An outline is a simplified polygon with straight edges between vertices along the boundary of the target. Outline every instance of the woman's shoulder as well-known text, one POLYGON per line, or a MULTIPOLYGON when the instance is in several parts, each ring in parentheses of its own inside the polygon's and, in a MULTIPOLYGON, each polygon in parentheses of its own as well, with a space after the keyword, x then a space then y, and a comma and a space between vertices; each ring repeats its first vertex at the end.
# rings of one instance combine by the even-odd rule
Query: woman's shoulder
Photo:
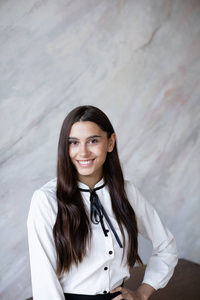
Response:
POLYGON ((34 191, 31 201, 30 208, 29 210, 27 223, 29 227, 38 225, 39 224, 50 224, 51 228, 54 224, 57 213, 57 208, 56 187, 56 179, 53 179, 44 185, 40 188, 34 191))
POLYGON ((125 190, 129 201, 138 216, 143 214, 148 211, 152 213, 153 213, 154 209, 152 205, 146 200, 143 194, 140 190, 133 182, 129 181, 125 181, 125 190))
POLYGON ((129 180, 125 180, 124 182, 125 184, 124 185, 126 192, 130 192, 128 191, 133 192, 134 190, 134 193, 136 189, 137 189, 135 185, 132 181, 129 180))
POLYGON ((39 191, 41 191, 47 195, 48 196, 54 197, 54 199, 56 195, 57 179, 55 178, 51 180, 44 185, 40 188, 39 187, 39 191))
POLYGON ((32 198, 32 202, 33 206, 34 204, 41 207, 45 207, 44 206, 52 210, 52 209, 55 210, 57 206, 57 202, 56 191, 57 182, 56 177, 38 189, 34 191, 32 198))
POLYGON ((130 203, 133 207, 133 208, 138 210, 139 209, 144 205, 145 205, 146 200, 144 198, 138 187, 131 181, 129 180, 125 180, 125 189, 127 196, 128 199, 130 203))

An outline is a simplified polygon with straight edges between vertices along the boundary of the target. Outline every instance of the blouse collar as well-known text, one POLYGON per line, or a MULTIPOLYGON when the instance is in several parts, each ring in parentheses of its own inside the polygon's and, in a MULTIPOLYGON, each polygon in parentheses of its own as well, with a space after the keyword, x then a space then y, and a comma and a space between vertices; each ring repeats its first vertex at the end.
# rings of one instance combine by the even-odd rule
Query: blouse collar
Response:
MULTIPOLYGON (((84 189, 90 189, 87 185, 83 183, 78 181, 78 187, 84 189)), ((99 187, 105 183, 105 181, 103 177, 99 182, 98 181, 94 187, 95 188, 99 187)))

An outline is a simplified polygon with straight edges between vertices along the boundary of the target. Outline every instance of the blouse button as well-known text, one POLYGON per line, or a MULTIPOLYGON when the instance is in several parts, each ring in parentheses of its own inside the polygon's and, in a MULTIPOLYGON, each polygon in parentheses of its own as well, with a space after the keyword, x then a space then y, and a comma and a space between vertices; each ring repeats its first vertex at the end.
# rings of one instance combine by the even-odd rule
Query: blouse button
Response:
POLYGON ((107 291, 102 292, 105 294, 107 294, 107 291))
POLYGON ((105 267, 104 269, 105 271, 108 270, 108 267, 105 267))
POLYGON ((109 251, 110 256, 112 253, 113 255, 113 251, 109 251))

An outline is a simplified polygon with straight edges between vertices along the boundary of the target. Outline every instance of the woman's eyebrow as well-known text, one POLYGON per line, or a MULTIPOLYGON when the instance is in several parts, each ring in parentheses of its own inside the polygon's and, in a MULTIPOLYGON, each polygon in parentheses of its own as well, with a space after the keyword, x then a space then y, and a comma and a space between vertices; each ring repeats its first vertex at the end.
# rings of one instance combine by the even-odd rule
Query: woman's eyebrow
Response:
POLYGON ((86 139, 96 138, 100 138, 102 136, 97 135, 93 135, 91 136, 90 136, 86 139))
MULTIPOLYGON (((85 139, 97 138, 101 138, 102 136, 97 135, 93 135, 88 137, 85 139)), ((76 140, 80 140, 78 138, 74 137, 68 137, 69 140, 73 140, 71 139, 76 140)))
POLYGON ((74 137, 68 137, 69 141, 70 140, 74 139, 72 140, 78 140, 78 138, 74 137))

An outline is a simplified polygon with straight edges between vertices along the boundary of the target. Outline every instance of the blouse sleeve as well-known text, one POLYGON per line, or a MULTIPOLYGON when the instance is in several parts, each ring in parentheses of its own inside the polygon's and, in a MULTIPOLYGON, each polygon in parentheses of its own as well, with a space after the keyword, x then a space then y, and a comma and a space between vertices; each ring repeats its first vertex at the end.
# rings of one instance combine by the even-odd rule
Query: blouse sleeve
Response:
POLYGON ((172 234, 166 226, 162 222, 155 209, 144 198, 140 191, 134 187, 134 201, 130 201, 133 205, 134 210, 136 214, 138 226, 138 232, 145 238, 151 241, 153 248, 152 255, 149 260, 146 269, 144 277, 143 282, 148 284, 155 288, 156 290, 165 287, 172 276, 176 265, 178 260, 178 256, 176 244, 175 240, 172 234))
POLYGON ((27 224, 28 228, 28 236, 29 246, 30 262, 32 283, 33 299, 36 300, 64 300, 64 294, 58 278, 56 272, 56 266, 57 262, 56 253, 53 236, 53 228, 55 221, 55 216, 53 216, 52 210, 47 198, 44 192, 37 190, 33 195, 29 212, 27 224))

